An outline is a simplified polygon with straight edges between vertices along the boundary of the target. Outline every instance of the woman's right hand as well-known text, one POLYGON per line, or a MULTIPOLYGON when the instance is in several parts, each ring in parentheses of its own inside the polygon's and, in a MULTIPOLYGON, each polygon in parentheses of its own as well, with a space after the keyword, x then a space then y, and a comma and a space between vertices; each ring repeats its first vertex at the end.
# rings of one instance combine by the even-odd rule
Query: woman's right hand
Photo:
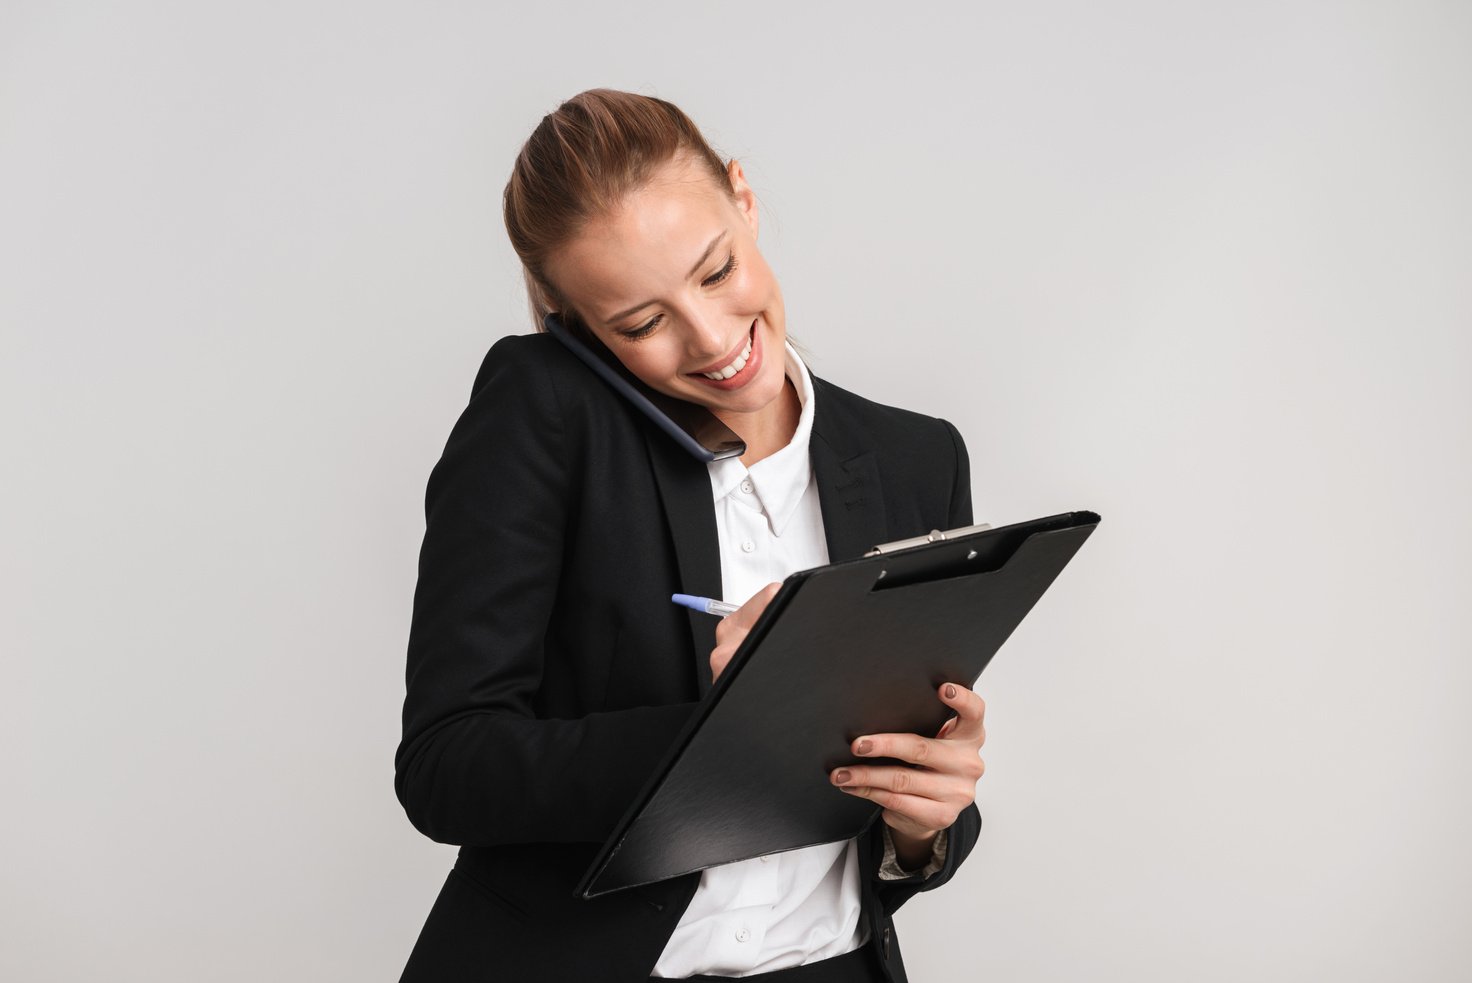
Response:
POLYGON ((713 683, 717 679, 765 608, 781 587, 780 582, 773 582, 751 597, 736 611, 722 618, 716 627, 717 644, 710 656, 713 683))

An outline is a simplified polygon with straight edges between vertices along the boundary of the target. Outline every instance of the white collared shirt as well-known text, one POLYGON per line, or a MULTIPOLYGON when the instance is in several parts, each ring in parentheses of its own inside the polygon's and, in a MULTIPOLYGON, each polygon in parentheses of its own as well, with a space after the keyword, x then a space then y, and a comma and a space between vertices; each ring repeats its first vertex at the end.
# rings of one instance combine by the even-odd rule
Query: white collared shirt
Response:
MULTIPOLYGON (((785 968, 839 955, 865 944, 868 929, 861 921, 861 887, 857 838, 788 851, 703 870, 698 888, 652 971, 655 977, 680 978, 700 974, 743 976, 785 968)), ((708 463, 717 521, 724 600, 741 605, 768 583, 782 581, 789 573, 829 563, 824 527, 808 448, 814 415, 814 390, 806 367, 789 342, 785 354, 786 375, 794 382, 802 408, 796 431, 787 445, 748 468, 738 457, 708 463)), ((883 879, 911 877, 895 863, 893 845, 885 826, 883 879)), ((945 860, 946 832, 941 832, 924 875, 930 877, 945 860)))

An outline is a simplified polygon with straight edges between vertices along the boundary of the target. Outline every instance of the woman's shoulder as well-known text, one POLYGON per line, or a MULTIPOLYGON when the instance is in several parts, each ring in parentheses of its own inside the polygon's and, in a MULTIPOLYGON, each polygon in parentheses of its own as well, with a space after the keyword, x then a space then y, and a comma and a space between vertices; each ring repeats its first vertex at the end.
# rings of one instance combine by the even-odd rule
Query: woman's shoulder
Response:
POLYGON ((563 443, 569 459, 579 459, 596 445, 626 451, 638 434, 637 413, 556 337, 543 333, 509 334, 494 340, 476 372, 467 404, 461 418, 465 425, 480 429, 508 427, 513 422, 522 429, 533 429, 545 438, 563 443))
POLYGON ((840 386, 829 379, 812 374, 810 369, 810 376, 819 399, 826 397, 836 401, 850 414, 871 419, 894 423, 898 425, 921 426, 933 425, 938 418, 913 410, 885 403, 859 394, 840 386))
POLYGON ((616 397, 610 388, 600 383, 577 357, 552 335, 543 333, 508 334, 495 340, 483 358, 472 383, 467 412, 475 414, 478 407, 496 407, 498 412, 536 417, 546 423, 577 429, 619 416, 616 397))
POLYGON ((488 385, 519 386, 530 391, 544 391, 549 384, 565 390, 569 370, 576 370, 580 363, 554 336, 543 333, 503 335, 493 343, 483 358, 471 388, 472 399, 488 385))
POLYGON ((847 436, 867 435, 870 440, 880 441, 896 455, 934 460, 937 455, 947 457, 953 455, 961 438, 956 428, 945 419, 914 410, 888 404, 856 393, 810 373, 820 414, 825 417, 825 430, 847 436))

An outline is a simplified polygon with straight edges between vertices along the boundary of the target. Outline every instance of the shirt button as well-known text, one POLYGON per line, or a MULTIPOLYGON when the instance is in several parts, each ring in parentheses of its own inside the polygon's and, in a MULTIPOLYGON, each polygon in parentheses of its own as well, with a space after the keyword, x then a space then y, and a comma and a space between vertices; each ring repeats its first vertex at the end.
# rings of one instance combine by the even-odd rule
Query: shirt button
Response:
POLYGON ((767 856, 763 856, 759 858, 761 863, 767 863, 769 859, 767 856))
POLYGON ((754 489, 753 483, 748 479, 741 481, 740 488, 744 493, 752 493, 754 489))
POLYGON ((742 551, 746 553, 750 553, 754 551, 755 545, 752 541, 749 540, 742 542, 741 547, 742 551))
POLYGON ((742 927, 735 932, 735 936, 738 942, 745 942, 749 940, 750 936, 750 932, 746 927, 742 927))

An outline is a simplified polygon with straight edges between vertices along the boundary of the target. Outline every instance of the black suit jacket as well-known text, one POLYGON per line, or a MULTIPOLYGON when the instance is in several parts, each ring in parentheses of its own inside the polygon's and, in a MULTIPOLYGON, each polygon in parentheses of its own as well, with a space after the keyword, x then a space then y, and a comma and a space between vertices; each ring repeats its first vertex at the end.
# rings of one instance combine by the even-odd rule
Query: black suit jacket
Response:
MULTIPOLYGON (((462 847, 403 972, 403 981, 645 981, 699 883, 698 872, 585 901, 574 897, 573 887, 709 687, 716 619, 672 605, 672 591, 722 597, 717 529, 708 472, 547 334, 505 336, 490 348, 426 489, 426 522, 409 638, 402 741, 395 757, 395 790, 413 825, 430 839, 462 847)), ((960 434, 946 421, 868 401, 813 375, 816 409, 809 446, 831 560, 855 558, 876 544, 972 522, 968 458, 960 434)), ((863 913, 873 944, 895 982, 906 979, 891 916, 912 894, 945 884, 973 847, 982 822, 974 804, 951 827, 945 867, 928 879, 880 880, 880 821, 862 833, 863 913)))

